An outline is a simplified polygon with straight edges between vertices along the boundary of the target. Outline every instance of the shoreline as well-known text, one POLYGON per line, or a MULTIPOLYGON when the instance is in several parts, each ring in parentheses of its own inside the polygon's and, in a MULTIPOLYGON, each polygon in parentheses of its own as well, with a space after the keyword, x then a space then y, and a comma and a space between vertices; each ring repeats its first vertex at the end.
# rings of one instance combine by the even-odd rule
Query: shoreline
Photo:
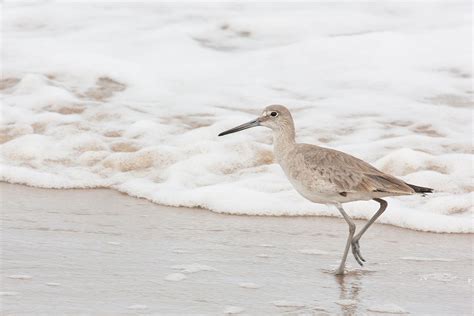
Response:
MULTIPOLYGON (((229 314, 239 312, 243 314, 311 314, 318 315, 351 314, 383 315, 388 313, 437 314, 472 314, 472 234, 445 234, 420 232, 376 223, 361 240, 361 251, 368 263, 361 269, 352 257, 348 257, 348 274, 341 278, 333 275, 341 256, 348 229, 342 219, 310 216, 294 217, 252 216, 220 214, 201 209, 166 207, 108 189, 55 190, 34 188, 25 186, 1 183, 2 203, 2 265, 1 290, 2 312, 6 314, 114 314, 125 315, 146 314, 229 314)), ((358 228, 365 221, 356 220, 358 228)))
MULTIPOLYGON (((325 218, 338 219, 343 220, 342 216, 338 213, 334 215, 320 214, 315 215, 293 214, 295 215, 279 214, 272 215, 264 214, 253 214, 220 212, 207 208, 195 206, 192 207, 180 205, 169 205, 155 202, 145 197, 143 197, 132 195, 114 188, 103 186, 83 188, 53 188, 36 186, 21 182, 11 182, 3 180, 0 181, 0 185, 14 185, 23 186, 34 189, 61 191, 80 191, 101 190, 109 190, 128 197, 149 202, 155 205, 170 208, 174 208, 179 209, 183 208, 193 210, 202 210, 216 214, 220 214, 228 216, 259 217, 268 217, 291 218, 325 218)), ((394 224, 379 222, 379 220, 374 223, 394 228, 405 230, 431 234, 463 235, 474 235, 474 232, 436 232, 398 226, 394 224)), ((359 222, 365 222, 368 220, 349 214, 354 221, 359 222)), ((375 214, 376 209, 374 209, 375 214)))

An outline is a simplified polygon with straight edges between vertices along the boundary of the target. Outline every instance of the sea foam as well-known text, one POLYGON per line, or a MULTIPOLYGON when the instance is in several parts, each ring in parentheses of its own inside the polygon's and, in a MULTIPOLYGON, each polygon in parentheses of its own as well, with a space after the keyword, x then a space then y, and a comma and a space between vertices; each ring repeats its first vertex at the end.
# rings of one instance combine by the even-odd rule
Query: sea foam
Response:
MULTIPOLYGON (((273 158, 270 131, 260 128, 218 138, 219 132, 254 118, 266 104, 279 103, 289 106, 295 118, 299 140, 345 151, 370 162, 382 170, 418 185, 433 187, 437 192, 427 197, 415 196, 389 199, 389 208, 379 222, 417 230, 437 232, 472 232, 472 128, 471 17, 469 3, 447 4, 440 3, 406 4, 387 3, 379 6, 353 6, 349 4, 212 4, 208 5, 150 4, 124 6, 115 4, 89 5, 42 2, 34 4, 5 4, 3 23, 3 76, 0 83, 3 119, 0 134, 2 158, 1 180, 48 188, 85 188, 106 187, 166 205, 206 208, 221 213, 260 215, 311 215, 338 216, 337 210, 308 202, 296 193, 273 158)), ((377 207, 372 201, 347 204, 351 216, 366 219, 373 215, 377 207)))

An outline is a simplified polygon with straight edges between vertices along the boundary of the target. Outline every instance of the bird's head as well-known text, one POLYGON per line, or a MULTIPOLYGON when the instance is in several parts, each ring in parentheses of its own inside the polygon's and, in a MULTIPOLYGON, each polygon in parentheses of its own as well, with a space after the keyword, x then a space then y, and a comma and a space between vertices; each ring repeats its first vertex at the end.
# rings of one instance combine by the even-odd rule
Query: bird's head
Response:
POLYGON ((238 126, 223 132, 217 136, 222 136, 244 130, 250 128, 258 126, 262 126, 270 128, 274 131, 278 131, 283 130, 287 128, 293 129, 293 120, 291 115, 288 109, 281 105, 270 105, 263 110, 261 115, 257 118, 251 121, 238 126))

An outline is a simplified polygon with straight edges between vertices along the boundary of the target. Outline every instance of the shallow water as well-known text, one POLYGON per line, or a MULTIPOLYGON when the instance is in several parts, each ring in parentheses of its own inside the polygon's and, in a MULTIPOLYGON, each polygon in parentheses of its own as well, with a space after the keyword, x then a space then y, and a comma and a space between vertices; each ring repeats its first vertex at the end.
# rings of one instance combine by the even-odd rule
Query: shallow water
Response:
MULTIPOLYGON (((54 191, 1 183, 2 201, 1 247, 2 261, 0 289, 1 313, 7 315, 69 314, 130 315, 196 314, 215 315, 238 313, 254 315, 374 315, 409 313, 413 315, 472 315, 472 235, 423 233, 377 224, 360 240, 361 251, 367 261, 364 268, 359 268, 351 255, 348 259, 348 275, 337 278, 333 273, 339 262, 347 234, 347 226, 343 220, 317 217, 279 217, 229 216, 196 209, 164 207, 109 190, 68 190, 54 191), (423 260, 406 260, 415 257, 423 260)), ((359 229, 364 222, 356 221, 359 229)))
MULTIPOLYGON (((433 232, 472 232, 472 64, 470 3, 368 4, 210 4, 191 5, 177 4, 58 4, 46 2, 37 4, 3 4, 3 75, 0 85, 3 102, 3 121, 0 129, 2 180, 48 188, 83 188, 106 187, 166 205, 208 208, 221 213, 272 215, 338 215, 337 211, 305 201, 295 192, 273 160, 270 132, 262 128, 218 138, 219 132, 254 118, 263 106, 272 103, 288 104, 295 117, 299 141, 319 144, 351 153, 408 182, 435 188, 437 193, 424 198, 412 197, 389 200, 389 209, 379 221, 402 227, 433 232)), ((368 218, 375 212, 376 204, 366 202, 347 205, 350 213, 357 218, 368 218)))

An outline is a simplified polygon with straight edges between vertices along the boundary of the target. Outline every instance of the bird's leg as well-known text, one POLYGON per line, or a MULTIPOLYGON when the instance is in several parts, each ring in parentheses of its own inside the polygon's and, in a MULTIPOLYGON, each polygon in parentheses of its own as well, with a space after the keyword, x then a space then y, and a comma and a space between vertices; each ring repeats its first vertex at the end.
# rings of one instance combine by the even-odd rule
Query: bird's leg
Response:
POLYGON ((387 203, 384 199, 375 198, 374 200, 381 204, 379 209, 375 214, 368 222, 357 234, 352 240, 352 252, 354 256, 358 263, 362 265, 361 261, 365 262, 365 259, 361 256, 360 251, 359 241, 362 236, 367 230, 377 219, 386 209, 387 205, 387 203))
POLYGON ((356 228, 356 227, 352 220, 344 210, 341 204, 337 204, 336 206, 348 224, 349 226, 349 234, 344 252, 339 268, 336 271, 336 275, 340 275, 344 274, 344 270, 347 257, 349 249, 351 245, 356 228))

